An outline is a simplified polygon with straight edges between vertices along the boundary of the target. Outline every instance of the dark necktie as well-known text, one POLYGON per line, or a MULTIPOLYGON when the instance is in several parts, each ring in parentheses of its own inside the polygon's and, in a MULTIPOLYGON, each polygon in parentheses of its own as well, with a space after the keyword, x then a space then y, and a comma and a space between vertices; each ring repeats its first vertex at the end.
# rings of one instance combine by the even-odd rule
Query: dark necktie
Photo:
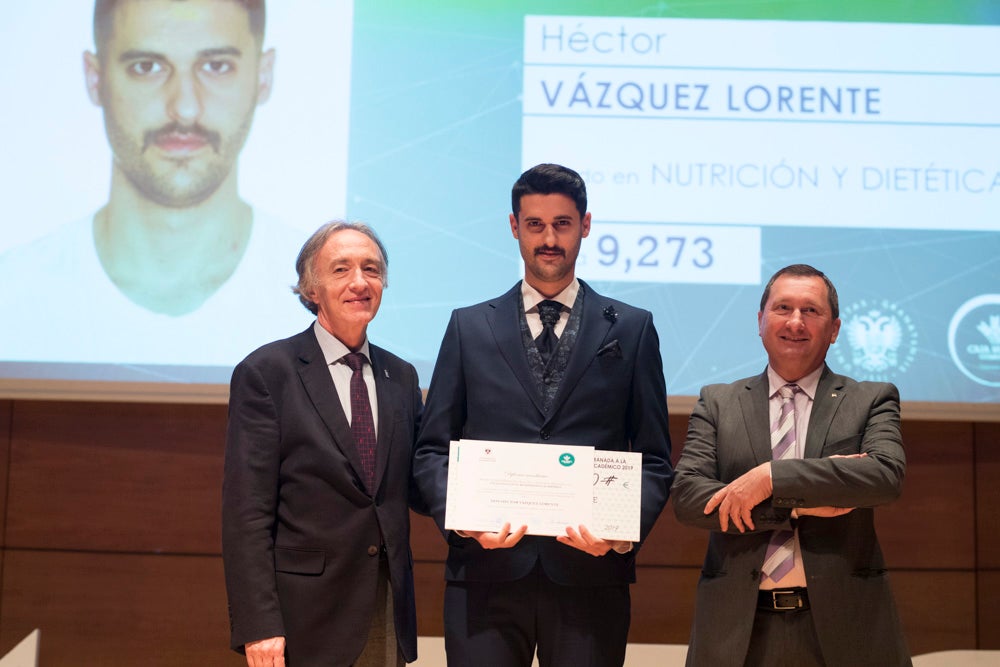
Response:
POLYGON ((365 484, 370 493, 374 494, 376 434, 369 396, 362 369, 367 358, 361 353, 349 353, 343 357, 344 362, 351 368, 353 372, 350 383, 351 427, 362 463, 365 484))
POLYGON ((543 364, 547 364, 555 350, 558 342, 558 338, 555 332, 555 326, 559 320, 562 309, 562 304, 553 300, 543 300, 537 305, 539 316, 543 326, 542 332, 535 341, 542 358, 543 364))

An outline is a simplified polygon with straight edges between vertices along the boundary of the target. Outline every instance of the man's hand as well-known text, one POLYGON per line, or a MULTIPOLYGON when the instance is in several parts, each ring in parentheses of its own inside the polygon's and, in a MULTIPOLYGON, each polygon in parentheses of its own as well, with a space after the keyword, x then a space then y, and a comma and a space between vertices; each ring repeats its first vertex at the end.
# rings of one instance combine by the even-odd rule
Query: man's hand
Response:
POLYGON ((566 534, 556 537, 558 542, 577 549, 596 557, 604 556, 609 551, 619 544, 618 542, 610 542, 592 535, 585 525, 579 525, 579 533, 570 526, 566 526, 566 534))
POLYGON ((720 528, 723 532, 727 531, 730 519, 741 533, 748 529, 754 530, 751 514, 753 508, 772 495, 772 482, 770 472, 770 462, 766 462, 743 474, 713 495, 704 508, 704 514, 711 514, 717 507, 719 511, 720 528))
POLYGON ((285 640, 284 636, 279 636, 246 643, 245 648, 248 667, 285 667, 284 653, 285 649, 285 640))
POLYGON ((526 533, 528 526, 521 526, 516 532, 510 533, 510 522, 504 524, 499 532, 473 531, 461 531, 460 535, 474 539, 485 549, 492 549, 509 548, 515 546, 526 533))

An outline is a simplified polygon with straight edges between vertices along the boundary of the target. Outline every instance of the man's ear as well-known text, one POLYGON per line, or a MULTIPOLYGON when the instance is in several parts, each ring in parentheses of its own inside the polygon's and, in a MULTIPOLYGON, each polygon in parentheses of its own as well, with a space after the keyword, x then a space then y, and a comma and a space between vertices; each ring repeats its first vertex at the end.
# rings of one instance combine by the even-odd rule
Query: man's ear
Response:
POLYGON ((509 220, 512 234, 515 239, 519 239, 518 232, 518 221, 512 212, 509 216, 509 220))
POLYGON ((102 106, 100 91, 101 76, 100 61, 97 55, 86 50, 83 54, 83 63, 85 79, 85 84, 88 95, 93 104, 97 106, 102 106))
POLYGON ((258 71, 258 85, 257 104, 263 104, 268 100, 271 94, 273 83, 273 74, 276 55, 275 50, 271 48, 261 54, 258 71))

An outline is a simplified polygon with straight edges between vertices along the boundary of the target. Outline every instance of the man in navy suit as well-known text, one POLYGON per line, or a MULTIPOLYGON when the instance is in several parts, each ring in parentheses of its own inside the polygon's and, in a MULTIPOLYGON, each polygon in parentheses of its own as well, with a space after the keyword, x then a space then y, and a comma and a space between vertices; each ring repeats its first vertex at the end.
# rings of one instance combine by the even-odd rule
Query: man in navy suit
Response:
POLYGON ((812 266, 797 264, 780 269, 765 286, 758 314, 759 333, 769 359, 764 373, 729 384, 705 386, 691 418, 673 489, 674 511, 681 522, 711 531, 699 588, 686 664, 692 667, 788 666, 801 667, 885 667, 911 664, 874 529, 874 507, 895 500, 900 494, 906 465, 900 431, 898 390, 889 383, 856 381, 832 372, 824 361, 840 330, 838 295, 830 279, 812 266))
POLYGON ((536 650, 541 665, 607 666, 623 664, 630 619, 629 584, 635 581, 635 554, 666 502, 672 476, 666 395, 658 339, 650 312, 604 297, 574 276, 582 240, 591 231, 585 185, 578 173, 559 165, 541 164, 523 173, 513 187, 510 227, 524 261, 525 279, 498 298, 454 311, 441 346, 430 388, 414 461, 416 481, 448 543, 444 616, 446 650, 449 666, 529 667, 536 650), (449 443, 460 438, 561 445, 591 445, 603 450, 642 452, 641 542, 610 542, 594 536, 586 526, 569 526, 559 538, 526 535, 526 527, 505 525, 499 532, 459 532, 444 530, 449 443))
POLYGON ((367 341, 366 327, 378 311, 387 274, 387 255, 372 229, 358 223, 330 223, 320 228, 303 246, 297 261, 299 299, 318 318, 306 332, 258 348, 236 367, 232 377, 223 487, 223 553, 234 649, 245 653, 249 667, 309 666, 395 667, 416 659, 416 624, 409 533, 409 506, 415 498, 410 476, 411 452, 422 407, 416 370, 408 363, 367 341))

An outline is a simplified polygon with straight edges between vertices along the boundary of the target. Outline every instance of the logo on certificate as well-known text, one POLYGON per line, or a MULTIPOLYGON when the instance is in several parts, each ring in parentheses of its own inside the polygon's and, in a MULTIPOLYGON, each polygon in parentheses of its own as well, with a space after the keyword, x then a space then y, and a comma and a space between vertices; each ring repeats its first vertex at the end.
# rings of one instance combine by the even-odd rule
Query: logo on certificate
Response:
POLYGON ((575 462, 575 458, 572 454, 567 452, 560 455, 559 460, 560 464, 565 467, 572 466, 575 462))

